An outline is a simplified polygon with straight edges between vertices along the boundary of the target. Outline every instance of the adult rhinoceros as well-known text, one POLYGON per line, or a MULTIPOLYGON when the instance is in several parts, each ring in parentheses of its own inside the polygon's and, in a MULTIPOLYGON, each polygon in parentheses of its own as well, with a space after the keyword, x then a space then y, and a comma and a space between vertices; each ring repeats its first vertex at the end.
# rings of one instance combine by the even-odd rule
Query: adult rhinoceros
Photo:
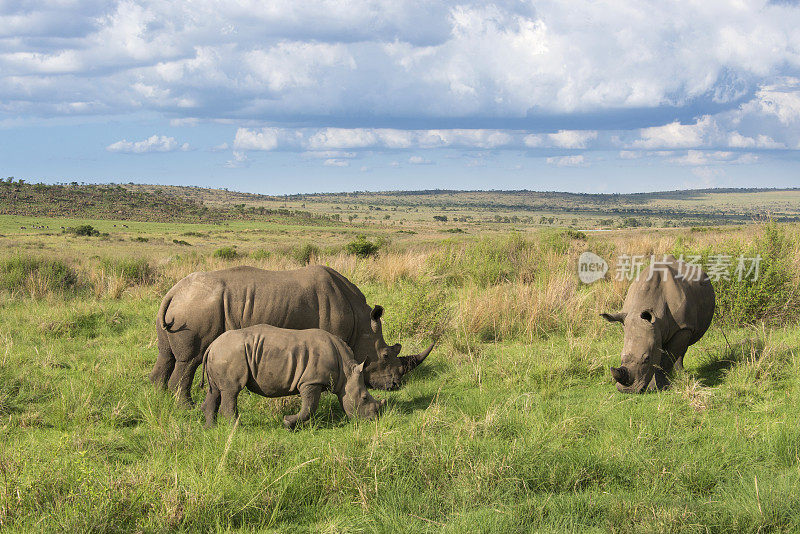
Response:
POLYGON ((643 271, 629 288, 621 312, 612 314, 606 313, 600 314, 608 321, 624 323, 624 338, 622 352, 622 366, 610 369, 619 391, 627 393, 640 393, 646 390, 663 389, 667 384, 666 376, 673 368, 682 369, 684 356, 689 346, 695 343, 704 335, 712 320, 715 307, 715 293, 708 277, 697 265, 691 265, 667 255, 662 261, 654 262, 649 270, 643 271))
POLYGON ((328 267, 316 265, 289 271, 270 271, 249 267, 237 267, 209 272, 195 272, 180 280, 163 298, 156 320, 159 355, 149 378, 159 387, 167 387, 178 392, 183 402, 191 404, 191 388, 195 372, 207 347, 223 332, 263 324, 296 330, 318 328, 338 336, 350 346, 358 363, 366 362, 363 376, 368 387, 383 389, 399 388, 402 377, 425 359, 432 349, 433 344, 421 354, 399 357, 401 345, 388 346, 383 338, 381 320, 382 306, 369 307, 362 292, 341 274, 328 267))

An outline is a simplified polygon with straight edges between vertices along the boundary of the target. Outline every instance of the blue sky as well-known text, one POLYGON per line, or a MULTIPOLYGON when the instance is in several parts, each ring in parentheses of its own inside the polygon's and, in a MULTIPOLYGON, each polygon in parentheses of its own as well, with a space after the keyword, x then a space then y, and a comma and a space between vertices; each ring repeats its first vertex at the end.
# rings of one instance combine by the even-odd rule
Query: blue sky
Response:
POLYGON ((800 4, 796 1, 633 1, 611 0, 448 2, 417 0, 374 0, 107 2, 89 0, 0 2, 0 174, 35 181, 137 182, 211 186, 266 193, 435 188, 625 192, 708 187, 800 186, 800 4))

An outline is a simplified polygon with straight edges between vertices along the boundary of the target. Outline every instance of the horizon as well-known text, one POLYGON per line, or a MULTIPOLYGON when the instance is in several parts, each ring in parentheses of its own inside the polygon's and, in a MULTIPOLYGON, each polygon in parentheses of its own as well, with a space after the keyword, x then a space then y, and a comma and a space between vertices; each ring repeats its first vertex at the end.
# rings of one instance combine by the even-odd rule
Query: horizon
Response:
MULTIPOLYGON (((126 182, 37 182, 22 178, 26 185, 49 185, 70 186, 75 183, 81 186, 120 186, 133 185, 147 187, 182 187, 225 191, 234 193, 278 197, 338 195, 361 194, 407 194, 489 193, 529 193, 575 195, 616 196, 656 195, 674 193, 746 193, 790 191, 800 191, 800 186, 790 187, 715 187, 699 189, 682 189, 643 191, 637 191, 625 193, 612 193, 576 192, 556 190, 512 189, 446 189, 442 188, 422 189, 368 190, 349 190, 283 193, 279 194, 261 193, 226 187, 209 187, 190 184, 165 184, 126 182)), ((18 177, 9 177, 18 181, 18 177)))
POLYGON ((144 0, 136 2, 42 4, 0 7, 0 172, 5 176, 35 176, 46 184, 60 181, 109 182, 225 188, 275 195, 356 190, 488 189, 620 194, 715 188, 796 187, 800 184, 800 47, 795 34, 800 22, 800 2, 765 0, 735 4, 721 0, 694 5, 622 0, 607 5, 590 2, 428 2, 273 2, 266 6, 176 2, 168 5, 144 0))

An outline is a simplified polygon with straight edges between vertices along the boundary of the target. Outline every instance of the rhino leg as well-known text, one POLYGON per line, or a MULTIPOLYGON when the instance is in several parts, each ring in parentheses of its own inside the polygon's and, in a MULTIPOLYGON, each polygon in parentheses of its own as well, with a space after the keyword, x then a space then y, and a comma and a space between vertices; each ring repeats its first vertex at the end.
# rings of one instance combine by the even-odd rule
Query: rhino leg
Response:
POLYGON ((687 330, 681 330, 670 339, 664 347, 669 356, 665 360, 664 365, 667 371, 674 369, 677 371, 683 371, 683 360, 689 346, 689 342, 691 338, 691 332, 687 330))
POLYGON ((175 366, 175 358, 172 353, 166 332, 159 328, 158 331, 158 357, 152 370, 149 377, 152 383, 158 388, 163 389, 167 388, 169 379, 175 366))
POLYGON ((312 415, 316 412, 321 395, 322 390, 322 386, 316 385, 300 386, 300 392, 302 403, 301 409, 297 414, 284 416, 284 426, 289 430, 294 430, 298 424, 302 424, 309 420, 312 415))
POLYGON ((217 414, 220 408, 221 400, 221 393, 219 389, 214 387, 210 384, 211 380, 209 378, 209 389, 201 408, 205 416, 205 424, 207 428, 213 427, 215 424, 217 414))
POLYGON ((221 391, 221 403, 220 410, 223 416, 229 419, 235 420, 238 416, 238 396, 241 390, 237 391, 229 391, 221 391))
POLYGON ((198 359, 186 361, 176 360, 174 368, 169 381, 169 388, 176 393, 180 403, 188 407, 195 405, 191 396, 191 388, 194 379, 195 373, 201 362, 202 361, 198 359))

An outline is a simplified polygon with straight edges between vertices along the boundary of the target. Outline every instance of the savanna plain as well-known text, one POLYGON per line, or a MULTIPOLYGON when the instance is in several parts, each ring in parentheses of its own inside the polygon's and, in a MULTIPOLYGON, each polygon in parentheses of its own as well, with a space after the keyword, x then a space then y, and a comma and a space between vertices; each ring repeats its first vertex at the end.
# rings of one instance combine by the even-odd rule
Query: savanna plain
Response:
MULTIPOLYGON (((287 212, 273 219, 235 219, 190 223, 0 215, 0 529, 10 531, 113 531, 514 532, 790 532, 800 530, 800 229, 797 223, 756 222, 714 226, 639 227, 590 232, 550 224, 513 227, 471 220, 468 225, 419 216, 412 226, 386 217, 387 222, 294 217, 287 212), (298 411, 299 398, 267 399, 244 392, 239 398, 240 418, 205 430, 200 410, 181 408, 170 393, 154 389, 147 378, 156 356, 155 316, 163 294, 185 274, 246 264, 267 269, 293 269, 309 263, 328 264, 356 283, 371 305, 383 305, 385 340, 403 343, 403 353, 417 352, 436 338, 435 350, 398 391, 373 391, 388 407, 377 421, 347 420, 333 395, 324 394, 318 413, 298 432, 285 431, 282 416, 298 411), (629 280, 615 280, 614 266, 621 255, 762 256, 758 281, 716 280, 717 310, 710 330, 686 355, 685 368, 665 391, 631 397, 617 392, 608 369, 619 364, 622 329, 599 318, 600 312, 620 310, 629 280), (605 258, 612 267, 605 279, 586 286, 577 277, 578 256, 587 249, 605 258)), ((202 402, 199 372, 192 393, 202 402)))

